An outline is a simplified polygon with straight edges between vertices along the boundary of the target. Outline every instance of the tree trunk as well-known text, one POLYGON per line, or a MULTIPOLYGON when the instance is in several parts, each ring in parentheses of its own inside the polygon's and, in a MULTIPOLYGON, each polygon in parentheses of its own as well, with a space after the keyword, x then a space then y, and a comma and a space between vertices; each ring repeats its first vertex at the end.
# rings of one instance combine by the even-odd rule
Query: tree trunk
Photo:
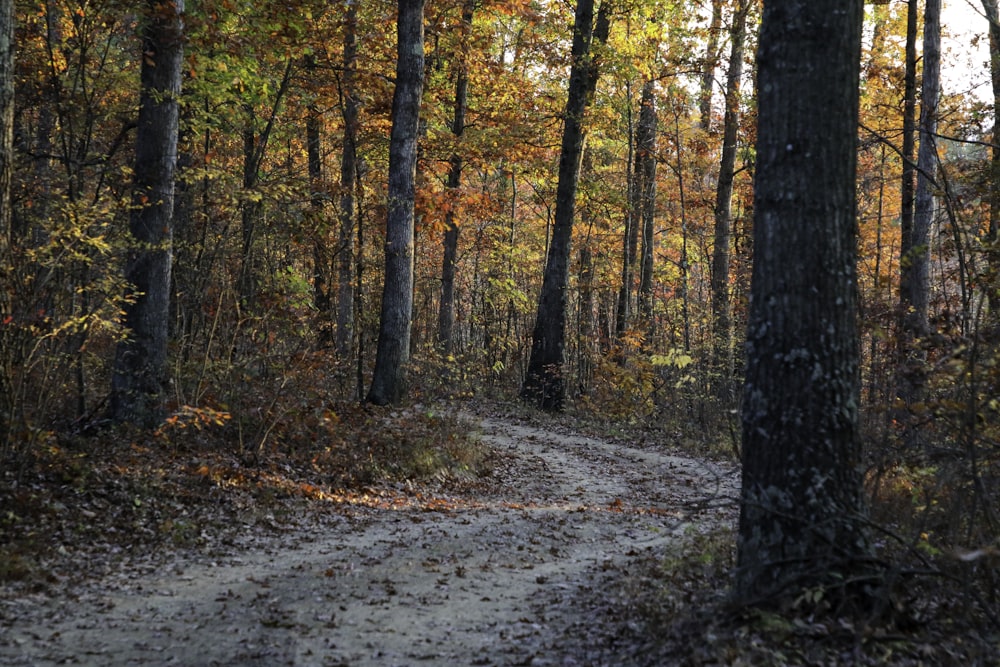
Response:
MULTIPOLYGON (((14 27, 15 17, 13 0, 0 0, 0 311, 5 318, 12 313, 13 299, 13 259, 11 251, 11 241, 13 212, 12 189, 14 158, 14 140, 15 58, 14 27)), ((9 322, 0 321, 0 401, 0 454, 4 451, 9 439, 14 407, 10 382, 13 371, 11 355, 13 330, 9 322)))
POLYGON ((397 404, 405 394, 406 368, 409 359, 413 292, 414 207, 419 115, 424 73, 423 25, 423 0, 398 0, 398 45, 396 81, 393 103, 389 155, 388 208, 385 249, 385 275, 374 374, 367 400, 378 405, 397 404))
POLYGON ((914 204, 913 226, 911 239, 912 245, 901 263, 904 268, 904 302, 907 307, 904 313, 906 328, 914 337, 922 337, 927 334, 929 303, 929 247, 930 229, 934 213, 934 192, 938 159, 936 146, 937 110, 940 88, 940 50, 941 28, 940 24, 941 0, 925 0, 925 6, 922 61, 923 65, 917 170, 917 183, 914 204))
POLYGON ((747 15, 750 7, 750 0, 739 0, 733 18, 731 33, 731 45, 726 87, 723 142, 714 213, 714 239, 711 280, 714 366, 717 377, 716 395, 721 398, 728 397, 732 383, 732 357, 731 310, 729 290, 731 233, 732 223, 732 200, 740 119, 740 85, 742 77, 747 15))
POLYGON ((342 111, 344 126, 340 179, 340 231, 338 247, 338 284, 336 346, 340 359, 346 359, 350 353, 355 324, 355 268, 353 263, 355 248, 354 238, 355 210, 355 194, 357 174, 357 139, 359 103, 355 88, 357 61, 357 2, 350 2, 347 6, 345 18, 345 30, 343 50, 343 71, 341 85, 342 111))
POLYGON ((758 59, 760 90, 755 195, 754 256, 742 435, 743 477, 735 586, 736 599, 747 604, 766 604, 810 586, 843 586, 869 555, 861 479, 858 425, 859 367, 857 316, 855 180, 862 0, 773 0, 764 4, 758 59))
POLYGON ((532 339, 532 348, 526 374, 521 391, 521 397, 545 410, 561 410, 565 399, 565 382, 563 372, 565 340, 566 302, 571 237, 580 167, 585 137, 583 117, 596 88, 598 65, 591 53, 591 42, 595 39, 602 44, 606 42, 609 30, 609 6, 613 0, 604 0, 599 7, 595 26, 594 17, 594 0, 578 0, 575 17, 571 67, 558 174, 555 220, 545 268, 532 339))
POLYGON ((1000 326, 1000 246, 1000 169, 1000 105, 1000 14, 997 0, 981 0, 989 26, 990 71, 993 97, 993 111, 994 119, 989 177, 990 182, 989 193, 989 216, 987 240, 987 256, 988 266, 987 295, 990 313, 990 319, 994 327, 1000 326))
MULTIPOLYGON (((307 163, 310 188, 310 205, 314 237, 313 244, 313 279, 314 301, 318 324, 317 341, 320 347, 327 347, 333 342, 331 315, 332 303, 330 283, 330 255, 328 245, 328 235, 323 213, 324 203, 321 129, 323 124, 321 115, 314 98, 308 103, 306 121, 306 135, 307 163)), ((315 80, 316 61, 311 53, 305 60, 305 69, 310 82, 315 80)))
POLYGON ((628 155, 626 167, 627 191, 627 200, 623 246, 621 279, 616 310, 615 333, 620 348, 620 360, 624 361, 626 357, 624 335, 630 324, 632 317, 632 299, 635 267, 637 258, 640 221, 640 176, 636 154, 637 133, 634 129, 632 106, 632 90, 631 81, 626 81, 628 133, 628 155))
MULTIPOLYGON (((455 308, 454 299, 457 250, 460 230, 455 218, 455 206, 462 177, 463 161, 461 154, 457 150, 451 157, 447 185, 452 197, 452 205, 446 213, 442 268, 441 289, 438 323, 438 344, 443 352, 450 353, 453 345, 453 332, 455 317, 455 308)), ((459 146, 464 132, 468 93, 468 72, 466 60, 467 44, 463 42, 458 59, 452 132, 459 146)), ((463 7, 461 30, 466 38, 471 31, 473 17, 474 3, 467 0, 463 7)))
POLYGON ((909 285, 911 281, 909 275, 908 257, 912 255, 914 247, 913 235, 914 201, 916 166, 915 132, 916 128, 916 85, 917 51, 916 46, 918 18, 918 0, 907 0, 907 29, 905 51, 904 97, 903 117, 901 203, 900 224, 900 310, 901 316, 900 323, 901 331, 905 332, 906 327, 903 321, 910 306, 909 285))
POLYGON ((640 266, 640 278, 638 292, 638 310, 647 326, 651 326, 653 305, 654 229, 656 197, 657 137, 657 116, 655 96, 655 82, 651 80, 644 84, 641 96, 640 115, 637 134, 637 165, 639 197, 639 214, 637 219, 641 221, 642 235, 642 252, 640 266))
POLYGON ((148 0, 142 30, 142 52, 140 105, 137 129, 134 181, 130 230, 134 244, 129 253, 125 274, 132 287, 133 301, 126 307, 125 322, 127 337, 117 346, 112 379, 110 409, 113 420, 153 427, 163 419, 167 377, 166 369, 172 250, 174 184, 176 166, 183 43, 183 0, 165 4, 148 0))

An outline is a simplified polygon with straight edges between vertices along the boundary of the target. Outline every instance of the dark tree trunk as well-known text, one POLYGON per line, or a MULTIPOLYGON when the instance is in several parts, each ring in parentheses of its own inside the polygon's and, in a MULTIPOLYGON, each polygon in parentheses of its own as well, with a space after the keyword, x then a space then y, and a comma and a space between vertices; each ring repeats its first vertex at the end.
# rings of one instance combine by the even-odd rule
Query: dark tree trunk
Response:
POLYGON ((731 45, 726 87, 722 153, 719 172, 714 213, 714 239, 711 280, 714 366, 717 377, 716 393, 720 398, 729 396, 732 381, 732 357, 731 310, 729 290, 732 217, 732 198, 734 183, 740 119, 740 84, 742 77, 747 15, 750 7, 750 0, 739 0, 734 14, 731 32, 731 45))
POLYGON ((624 340, 624 335, 631 322, 633 312, 632 301, 635 266, 637 259, 640 222, 640 172, 636 155, 637 134, 634 127, 632 104, 631 82, 627 82, 626 87, 628 102, 628 155, 626 168, 627 188, 627 211, 623 236, 623 245, 621 279, 616 310, 615 327, 615 335, 621 348, 620 361, 626 359, 624 340))
POLYGON ((900 294, 901 330, 905 331, 906 326, 902 321, 911 303, 908 285, 911 281, 908 275, 907 257, 913 254, 914 247, 913 230, 916 165, 916 146, 915 142, 916 122, 916 91, 918 0, 907 0, 907 29, 905 51, 904 95, 902 152, 901 210, 900 217, 901 232, 900 247, 900 294))
POLYGON ((991 322, 994 327, 1000 326, 1000 246, 1000 169, 1000 93, 1000 13, 997 0, 981 0, 989 26, 990 71, 993 97, 993 113, 994 119, 989 177, 990 181, 989 196, 989 216, 987 240, 987 252, 988 268, 987 295, 991 322))
POLYGON ((940 90, 940 49, 941 29, 940 22, 941 0, 926 0, 925 5, 922 58, 923 64, 917 169, 917 184, 915 193, 911 245, 901 263, 904 277, 900 284, 905 307, 904 314, 905 327, 915 339, 927 334, 929 305, 929 249, 930 229, 934 212, 934 193, 937 164, 936 132, 937 128, 937 109, 940 90))
POLYGON ((596 88, 598 66, 591 52, 592 39, 605 44, 609 30, 609 6, 612 0, 604 0, 599 8, 595 25, 593 0, 578 0, 575 17, 571 67, 558 174, 555 219, 546 263, 533 333, 531 353, 520 397, 546 410, 561 410, 565 399, 565 381, 563 376, 566 312, 566 291, 568 282, 570 246, 577 188, 585 135, 583 117, 596 88))
POLYGON ((398 0, 398 54, 389 153, 388 207, 385 252, 385 274, 378 341, 373 379, 367 398, 369 402, 379 405, 396 404, 405 396, 406 369, 409 359, 413 292, 414 210, 419 114, 424 72, 423 23, 423 0, 398 0))
POLYGON ((148 0, 142 30, 141 92, 136 141, 135 167, 130 231, 134 246, 130 249, 125 274, 135 300, 126 307, 125 321, 126 337, 117 347, 111 386, 110 412, 115 421, 135 423, 145 427, 153 427, 163 419, 167 377, 166 369, 172 254, 174 179, 176 166, 183 43, 183 0, 165 3, 148 0))
POLYGON ((638 308, 640 316, 645 319, 647 326, 652 323, 653 297, 654 231, 656 196, 657 141, 657 114, 654 94, 655 82, 651 80, 645 83, 642 90, 637 137, 637 173, 639 177, 636 185, 639 192, 639 212, 638 219, 641 223, 642 233, 642 252, 640 266, 640 278, 638 292, 638 308))
POLYGON ((346 359, 350 353, 354 332, 355 290, 354 281, 356 270, 353 262, 355 249, 354 239, 355 209, 355 194, 357 174, 357 138, 359 103, 355 90, 357 59, 357 2, 350 2, 347 6, 345 18, 345 32, 343 50, 343 71, 341 83, 342 110, 344 125, 340 178, 340 233, 338 247, 338 285, 336 347, 341 358, 346 359))
MULTIPOLYGON (((323 216, 324 200, 322 153, 322 116, 313 98, 307 108, 306 133, 307 163, 310 187, 310 206, 314 233, 313 250, 313 279, 314 301, 318 324, 317 341, 320 347, 327 347, 333 342, 331 317, 332 303, 330 281, 330 256, 327 229, 323 216)), ((314 80, 316 67, 315 57, 311 54, 305 58, 305 68, 311 84, 314 80)))
MULTIPOLYGON (((445 216, 445 227, 440 298, 438 324, 438 343, 443 352, 450 353, 453 345, 453 332, 455 317, 455 305, 454 300, 457 250, 460 230, 456 221, 453 201, 445 216)), ((468 93, 468 74, 465 51, 467 47, 463 42, 462 51, 458 57, 452 129, 456 141, 459 145, 464 132, 468 93)), ((456 201, 461 183, 463 164, 462 156, 457 150, 451 157, 447 186, 456 201)), ((471 30, 473 17, 474 3, 467 0, 463 6, 462 21, 462 32, 467 36, 471 30)))
MULTIPOLYGON (((0 0, 0 312, 6 317, 12 313, 13 299, 13 258, 11 254, 11 241, 13 212, 12 189, 14 150, 15 47, 14 40, 14 27, 15 17, 13 0, 0 0)), ((14 370, 11 366, 12 328, 5 322, 0 322, 0 402, 0 452, 3 452, 8 440, 14 407, 12 399, 13 394, 9 381, 14 370)))
POLYGON ((843 584, 870 556, 862 491, 858 426, 859 368, 857 322, 855 174, 863 0, 772 0, 764 4, 758 58, 759 98, 753 268, 742 435, 743 477, 735 586, 736 599, 747 604, 765 604, 783 596, 794 596, 805 586, 843 584))

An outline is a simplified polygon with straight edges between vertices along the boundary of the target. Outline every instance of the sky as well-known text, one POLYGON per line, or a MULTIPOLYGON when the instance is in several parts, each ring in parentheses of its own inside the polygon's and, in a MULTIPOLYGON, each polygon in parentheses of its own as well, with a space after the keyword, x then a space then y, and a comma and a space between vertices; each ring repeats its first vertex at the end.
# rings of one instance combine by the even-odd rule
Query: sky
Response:
POLYGON ((989 84, 987 22, 982 13, 981 0, 943 0, 942 21, 943 34, 942 41, 942 74, 943 86, 946 93, 957 93, 974 88, 975 95, 987 101, 991 95, 989 84))

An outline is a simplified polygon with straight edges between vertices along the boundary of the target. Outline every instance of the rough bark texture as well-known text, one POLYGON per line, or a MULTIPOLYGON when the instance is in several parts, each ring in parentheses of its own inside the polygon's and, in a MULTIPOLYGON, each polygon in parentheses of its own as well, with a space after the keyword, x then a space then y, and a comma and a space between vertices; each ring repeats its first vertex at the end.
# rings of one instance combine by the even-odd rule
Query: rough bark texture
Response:
POLYGON ((721 157, 714 212, 714 239, 711 280, 713 337, 715 370, 718 375, 717 395, 728 396, 731 385, 732 363, 731 310, 729 295, 730 255, 732 220, 732 197, 734 184, 738 133, 740 121, 740 83, 742 78, 747 15, 750 7, 750 0, 739 0, 733 19, 731 31, 731 45, 726 87, 722 153, 721 157))
POLYGON ((545 410, 562 410, 566 389, 563 373, 566 313, 566 290, 568 281, 571 234, 575 211, 575 202, 585 135, 583 118, 596 86, 598 68, 591 52, 592 39, 605 44, 609 30, 609 0, 601 2, 595 26, 593 0, 579 0, 576 8, 571 68, 558 173, 555 217, 532 338, 532 348, 526 375, 521 392, 521 398, 545 410))
POLYGON ((14 407, 9 379, 14 369, 7 366, 13 361, 10 356, 12 329, 1 319, 12 313, 12 258, 10 253, 12 214, 13 209, 11 187, 13 174, 14 98, 15 89, 14 66, 14 9, 13 0, 0 0, 0 315, 0 363, 5 364, 0 369, 0 452, 6 444, 11 424, 11 413, 14 407))
POLYGON ((640 278, 638 292, 638 311, 648 327, 652 321, 653 305, 654 233, 656 191, 657 115, 655 97, 655 82, 651 80, 645 83, 642 90, 639 121, 637 131, 637 173, 639 177, 636 184, 639 195, 639 213, 638 218, 641 223, 642 251, 640 266, 640 278))
POLYGON ((997 0, 982 0, 982 5, 989 24, 989 43, 991 86, 993 97, 994 124, 993 128, 990 169, 989 176, 990 180, 988 242, 987 254, 988 264, 988 299, 991 322, 994 326, 1000 325, 1000 249, 997 244, 1000 239, 1000 127, 997 122, 1000 118, 1000 13, 997 0))
MULTIPOLYGON (((307 158, 310 187, 310 207, 314 226, 313 259, 313 279, 314 301, 318 323, 317 342, 322 347, 327 347, 332 341, 332 327, 331 316, 332 302, 330 286, 330 255, 328 245, 328 236, 323 218, 324 204, 321 131, 322 121, 321 114, 313 99, 307 107, 306 126, 306 136, 307 158)), ((314 79, 316 67, 315 57, 311 54, 305 58, 305 68, 311 83, 314 79)))
POLYGON ((132 242, 125 273, 135 300, 126 308, 125 325, 127 337, 117 347, 111 386, 110 412, 113 420, 153 427, 163 419, 167 377, 166 367, 172 255, 174 177, 176 168, 183 40, 183 0, 165 3, 150 0, 147 4, 142 26, 142 52, 140 107, 137 127, 133 206, 130 222, 132 242))
POLYGON ((921 337, 926 334, 928 326, 929 296, 929 249, 930 229, 934 213, 934 202, 935 176, 938 160, 935 135, 937 128, 937 111, 940 89, 941 27, 940 22, 941 0, 926 0, 925 5, 922 61, 923 65, 917 170, 917 182, 915 195, 911 246, 903 260, 904 280, 900 290, 905 290, 904 303, 907 307, 904 317, 907 329, 913 336, 921 337))
MULTIPOLYGON (((453 205, 447 212, 445 218, 446 231, 444 235, 441 286, 438 323, 438 343, 443 352, 451 352, 453 343, 453 332, 455 317, 455 305, 454 300, 457 250, 460 230, 455 218, 455 210, 453 205)), ((468 74, 465 53, 459 55, 457 67, 452 132, 459 144, 464 133, 468 94, 468 74)), ((463 162, 462 155, 457 151, 451 157, 447 186, 455 198, 461 185, 463 162)), ((462 23, 462 31, 467 36, 471 30, 473 16, 474 4, 467 0, 463 6, 462 23)))
POLYGON ((359 103, 355 89, 357 61, 357 2, 350 2, 347 6, 345 17, 345 30, 343 50, 343 71, 341 83, 342 110, 344 126, 340 176, 340 231, 338 247, 338 281, 336 347, 339 355, 346 359, 350 353, 354 332, 355 291, 354 286, 355 271, 354 260, 355 247, 354 238, 356 173, 357 169, 357 138, 359 103))
MULTIPOLYGON (((916 166, 916 146, 915 142, 916 122, 916 82, 917 52, 916 48, 917 32, 918 4, 917 0, 908 0, 905 57, 902 153, 901 207, 900 220, 900 310, 904 318, 910 304, 910 299, 907 286, 910 281, 907 257, 911 255, 914 247, 913 234, 914 201, 916 166)), ((901 326, 905 332, 905 326, 901 320, 901 326)))
POLYGON ((764 603, 815 584, 836 585, 838 575, 851 572, 868 557, 861 483, 858 426, 859 380, 856 265, 855 173, 862 0, 772 0, 764 5, 758 60, 760 97, 754 231, 754 256, 742 436, 743 475, 735 589, 736 600, 750 604, 764 603))
POLYGON ((423 86, 424 66, 423 31, 423 0, 398 0, 398 51, 389 154, 388 210, 385 249, 385 274, 378 341, 373 379, 366 399, 378 405, 396 404, 405 394, 406 369, 409 357, 413 295, 414 210, 419 110, 423 86))

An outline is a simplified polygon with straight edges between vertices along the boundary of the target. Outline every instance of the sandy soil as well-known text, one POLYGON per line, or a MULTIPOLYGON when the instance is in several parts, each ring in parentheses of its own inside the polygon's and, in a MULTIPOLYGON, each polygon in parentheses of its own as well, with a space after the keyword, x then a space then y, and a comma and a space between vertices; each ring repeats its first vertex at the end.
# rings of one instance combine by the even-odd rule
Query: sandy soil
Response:
POLYGON ((421 665, 631 665, 628 648, 618 646, 599 610, 617 594, 607 586, 613 572, 619 579, 636 557, 658 552, 692 532, 733 520, 736 479, 733 470, 648 448, 633 448, 503 420, 480 418, 483 439, 502 454, 494 474, 502 478, 502 492, 462 498, 418 497, 417 501, 362 504, 307 527, 284 530, 278 520, 272 535, 261 536, 252 548, 216 556, 179 555, 156 570, 129 567, 95 578, 67 595, 0 596, 0 665, 322 665, 355 667, 421 665))

